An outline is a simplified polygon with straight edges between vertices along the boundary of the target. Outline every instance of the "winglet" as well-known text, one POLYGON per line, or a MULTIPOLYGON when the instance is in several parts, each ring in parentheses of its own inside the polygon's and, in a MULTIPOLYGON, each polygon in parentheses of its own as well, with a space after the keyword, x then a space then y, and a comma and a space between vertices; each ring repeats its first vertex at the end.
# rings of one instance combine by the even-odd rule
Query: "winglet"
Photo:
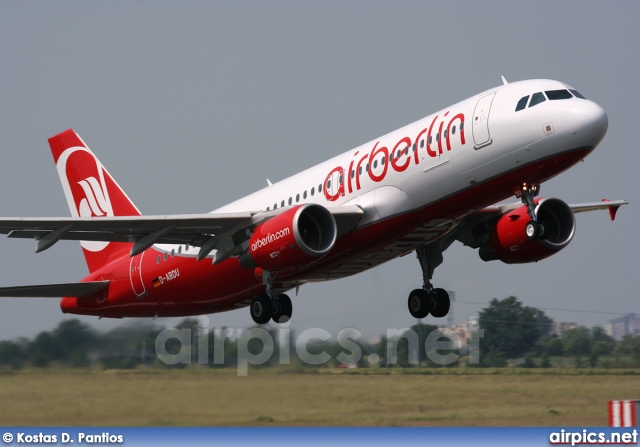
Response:
MULTIPOLYGON (((615 220, 616 214, 620 205, 612 205, 614 206, 609 206, 608 209, 610 215, 611 221, 614 221, 615 220)), ((604 202, 610 202, 610 200, 606 199, 601 200, 604 202)))

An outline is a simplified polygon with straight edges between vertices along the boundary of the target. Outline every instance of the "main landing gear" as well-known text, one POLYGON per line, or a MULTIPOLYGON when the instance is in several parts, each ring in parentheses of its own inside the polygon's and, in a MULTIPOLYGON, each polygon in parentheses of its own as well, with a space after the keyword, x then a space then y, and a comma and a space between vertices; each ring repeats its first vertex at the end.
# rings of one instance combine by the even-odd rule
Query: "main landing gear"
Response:
POLYGON ((530 219, 525 228, 526 237, 530 240, 543 239, 545 238, 545 226, 543 222, 539 222, 535 213, 535 206, 534 198, 540 193, 540 186, 536 183, 530 183, 532 184, 523 183, 520 187, 515 189, 517 197, 521 198, 522 202, 527 208, 528 214, 530 219))
POLYGON ((443 289, 433 287, 430 281, 435 269, 442 261, 442 252, 436 242, 429 245, 418 247, 416 251, 423 273, 423 277, 424 285, 422 289, 415 289, 409 294, 408 301, 408 306, 410 314, 415 318, 420 319, 424 318, 430 314, 436 318, 442 318, 448 314, 450 307, 450 299, 448 293, 443 289))
POLYGON ((250 309, 251 316, 255 323, 260 324, 265 324, 272 320, 277 323, 285 323, 290 320, 292 313, 292 302, 288 295, 284 294, 277 294, 273 288, 273 282, 275 275, 269 272, 263 272, 263 281, 266 286, 266 294, 262 295, 258 295, 253 298, 251 302, 250 309))

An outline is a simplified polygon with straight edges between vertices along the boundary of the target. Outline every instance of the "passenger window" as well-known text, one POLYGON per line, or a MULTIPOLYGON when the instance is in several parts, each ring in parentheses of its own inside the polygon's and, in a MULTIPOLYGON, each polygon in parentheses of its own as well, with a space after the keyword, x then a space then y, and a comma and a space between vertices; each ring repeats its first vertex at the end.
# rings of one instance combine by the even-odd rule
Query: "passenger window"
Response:
POLYGON ((452 135, 455 135, 456 131, 456 127, 455 124, 452 128, 452 135))
POLYGON ((383 165, 384 166, 386 162, 386 158, 384 155, 381 160, 381 165, 383 165))
POLYGON ((375 160, 373 166, 374 169, 377 168, 377 162, 378 164, 377 160, 375 160))
POLYGON ((582 99, 586 99, 585 97, 576 90, 575 89, 571 89, 570 92, 576 97, 582 99))
POLYGON ((276 210, 277 208, 277 204, 276 202, 273 206, 273 209, 276 210))
POLYGON ((315 191, 315 187, 312 187, 311 192, 311 196, 314 196, 315 191))
POLYGON ((300 194, 297 194, 296 197, 296 203, 299 202, 300 198, 300 194))
POLYGON ((306 201, 307 196, 307 192, 306 189, 303 193, 303 199, 305 199, 306 201))
POLYGON ((547 100, 542 92, 537 92, 532 95, 531 100, 529 104, 529 108, 530 108, 547 100))
MULTIPOLYGON (((420 148, 424 148, 424 140, 423 138, 420 142, 420 148)), ((455 127, 454 128, 455 130, 455 127)))
POLYGON ((281 207, 284 207, 285 206, 285 202, 286 201, 282 200, 281 205, 281 207))
POLYGON ((291 205, 292 203, 292 198, 291 196, 288 200, 288 204, 291 205))
POLYGON ((322 186, 320 183, 318 187, 318 192, 319 194, 322 193, 322 186))
POLYGON ((525 108, 528 100, 529 99, 529 95, 527 95, 520 99, 518 102, 515 110, 516 112, 521 110, 525 108))
POLYGON ((556 100, 571 99, 572 97, 568 90, 564 89, 560 90, 545 91, 546 96, 550 100, 556 100))

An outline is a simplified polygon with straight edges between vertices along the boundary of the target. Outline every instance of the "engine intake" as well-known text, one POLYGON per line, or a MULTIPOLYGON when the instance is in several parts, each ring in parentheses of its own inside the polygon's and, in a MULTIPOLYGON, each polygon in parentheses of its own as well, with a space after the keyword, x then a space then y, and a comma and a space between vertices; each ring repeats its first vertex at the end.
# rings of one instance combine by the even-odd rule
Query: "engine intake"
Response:
POLYGON ((325 207, 315 204, 304 204, 290 209, 274 217, 256 228, 251 236, 248 249, 239 257, 240 265, 244 268, 252 268, 259 267, 268 271, 275 271, 293 269, 304 267, 316 261, 327 254, 334 246, 337 236, 337 227, 334 217, 325 207))
POLYGON ((491 230, 489 242, 479 249, 479 255, 484 261, 499 260, 508 264, 535 262, 546 258, 556 253, 568 245, 575 233, 575 217, 570 207, 560 199, 550 198, 546 198, 536 201, 535 211, 537 222, 544 226, 544 234, 537 240, 529 240, 525 233, 525 227, 530 219, 525 205, 513 211, 502 216, 491 230))

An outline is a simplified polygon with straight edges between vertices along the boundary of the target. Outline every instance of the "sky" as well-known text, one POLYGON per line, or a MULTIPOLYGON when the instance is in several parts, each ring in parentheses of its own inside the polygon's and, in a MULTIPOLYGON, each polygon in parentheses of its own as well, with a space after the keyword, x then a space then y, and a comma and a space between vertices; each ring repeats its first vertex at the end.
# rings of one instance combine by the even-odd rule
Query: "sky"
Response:
MULTIPOLYGON (((526 305, 543 309, 552 319, 593 326, 630 312, 639 313, 640 263, 638 230, 640 195, 635 187, 639 162, 637 137, 640 69, 637 56, 639 1, 460 1, 211 2, 207 1, 17 2, 0 1, 0 216, 69 216, 69 212, 46 139, 70 127, 76 130, 144 214, 175 214, 207 212, 266 186, 266 178, 275 182, 475 94, 501 84, 500 75, 510 81, 543 78, 562 80, 602 106, 609 115, 609 130, 603 142, 584 162, 542 185, 541 195, 575 203, 599 201, 603 198, 630 200, 612 224, 606 211, 578 214, 576 237, 566 249, 539 263, 513 266, 480 260, 476 252, 457 243, 444 252, 444 263, 435 271, 434 285, 456 292, 452 308, 455 323, 473 317, 494 298, 517 297, 526 305)), ((423 282, 416 256, 409 255, 364 273, 338 281, 303 286, 294 301, 292 328, 299 332, 316 326, 334 334, 348 326, 370 336, 416 324, 407 311, 407 294, 423 282)), ((0 242, 0 286, 79 281, 88 272, 78 243, 67 240, 36 256, 34 241, 2 238, 0 242)), ((57 299, 1 299, 0 304, 0 340, 29 336, 54 328, 64 318, 57 299)), ((253 325, 247 308, 209 316, 210 327, 244 328, 253 325)), ((78 317, 102 331, 137 321, 78 317)), ((159 320, 169 326, 180 320, 159 320)))

